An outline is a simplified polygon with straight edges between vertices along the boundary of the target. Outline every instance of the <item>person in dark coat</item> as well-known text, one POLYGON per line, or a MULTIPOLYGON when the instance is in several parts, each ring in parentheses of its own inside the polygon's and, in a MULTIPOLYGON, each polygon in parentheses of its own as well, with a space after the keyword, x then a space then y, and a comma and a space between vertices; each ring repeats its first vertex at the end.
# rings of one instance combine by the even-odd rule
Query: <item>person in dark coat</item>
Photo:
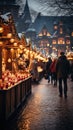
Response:
POLYGON ((71 61, 71 67, 70 65, 71 75, 71 80, 73 83, 73 61, 71 61))
POLYGON ((67 97, 67 80, 70 68, 70 66, 69 62, 66 57, 63 51, 62 53, 61 51, 60 55, 62 55, 58 58, 56 66, 57 77, 59 81, 59 91, 60 95, 58 96, 62 97, 63 93, 62 81, 63 81, 64 87, 64 95, 66 99, 67 97))
POLYGON ((50 66, 52 62, 51 56, 50 58, 49 56, 48 61, 46 65, 46 71, 48 75, 48 82, 51 82, 51 73, 50 66))
POLYGON ((56 68, 57 58, 54 58, 50 66, 50 68, 52 76, 52 80, 54 84, 54 86, 57 85, 57 79, 56 68))

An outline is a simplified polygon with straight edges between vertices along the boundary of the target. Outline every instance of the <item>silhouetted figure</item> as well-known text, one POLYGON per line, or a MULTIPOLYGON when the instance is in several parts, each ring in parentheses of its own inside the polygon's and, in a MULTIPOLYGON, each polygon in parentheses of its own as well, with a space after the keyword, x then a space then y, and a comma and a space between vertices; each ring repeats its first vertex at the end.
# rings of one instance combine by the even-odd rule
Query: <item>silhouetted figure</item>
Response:
POLYGON ((39 79, 39 75, 37 67, 38 67, 38 62, 36 58, 31 62, 30 69, 31 67, 32 80, 33 81, 38 83, 39 79))
POLYGON ((73 83, 73 62, 72 60, 70 68, 71 74, 71 80, 73 83))
POLYGON ((57 77, 56 68, 57 58, 54 58, 50 66, 51 73, 52 77, 52 81, 54 85, 57 85, 57 77))
POLYGON ((50 58, 49 56, 48 61, 46 65, 46 71, 48 74, 48 82, 52 81, 51 80, 51 73, 50 66, 52 62, 51 56, 50 58))
POLYGON ((62 56, 59 57, 56 65, 57 77, 59 81, 59 91, 60 95, 58 96, 62 97, 63 93, 63 89, 62 82, 63 80, 64 88, 64 95, 66 99, 67 97, 67 80, 70 69, 70 65, 69 62, 64 54, 64 52, 61 52, 60 55, 62 56))

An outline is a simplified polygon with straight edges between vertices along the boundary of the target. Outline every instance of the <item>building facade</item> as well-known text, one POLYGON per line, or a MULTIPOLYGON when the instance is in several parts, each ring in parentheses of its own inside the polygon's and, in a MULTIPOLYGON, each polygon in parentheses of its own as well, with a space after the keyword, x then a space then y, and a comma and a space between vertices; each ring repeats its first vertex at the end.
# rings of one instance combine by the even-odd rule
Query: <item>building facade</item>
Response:
POLYGON ((34 46, 35 46, 46 55, 48 55, 52 53, 56 53, 54 54, 59 55, 60 51, 70 52, 68 51, 73 50, 73 16, 42 16, 39 12, 35 20, 34 21, 33 23, 32 20, 29 7, 28 4, 28 0, 26 0, 26 1, 23 13, 19 16, 18 15, 19 5, 16 5, 16 4, 15 0, 11 0, 10 2, 6 0, 0 0, 0 12, 4 13, 3 14, 7 12, 11 12, 13 15, 17 24, 16 29, 17 27, 17 32, 20 33, 24 32, 24 33, 26 37, 27 38, 31 39, 32 42, 34 46))
POLYGON ((58 56, 61 51, 67 52, 66 53, 72 50, 73 50, 73 17, 71 16, 42 16, 39 12, 36 18, 32 24, 32 21, 29 8, 28 3, 28 1, 26 0, 26 4, 25 5, 23 14, 22 14, 20 19, 19 22, 18 32, 24 32, 26 37, 31 39, 32 42, 34 46, 35 46, 40 49, 40 51, 46 55, 48 55, 52 53, 54 53, 58 56))
MULTIPOLYGON (((35 43, 37 47, 39 47, 42 52, 48 55, 48 54, 55 53, 57 55, 59 55, 61 51, 63 51, 67 53, 68 52, 72 50, 73 50, 73 17, 71 16, 43 16, 39 13, 33 24, 30 26, 30 30, 34 29, 36 34, 36 38, 34 40, 34 45, 35 43)), ((29 37, 30 35, 30 33, 28 29, 27 33, 29 37)), ((33 36, 32 31, 31 31, 31 35, 32 35, 31 39, 34 39, 32 38, 33 36)))
POLYGON ((23 32, 27 32, 26 31, 29 27, 31 25, 32 21, 29 8, 28 3, 28 1, 26 0, 25 6, 22 14, 19 16, 17 29, 19 33, 23 32))

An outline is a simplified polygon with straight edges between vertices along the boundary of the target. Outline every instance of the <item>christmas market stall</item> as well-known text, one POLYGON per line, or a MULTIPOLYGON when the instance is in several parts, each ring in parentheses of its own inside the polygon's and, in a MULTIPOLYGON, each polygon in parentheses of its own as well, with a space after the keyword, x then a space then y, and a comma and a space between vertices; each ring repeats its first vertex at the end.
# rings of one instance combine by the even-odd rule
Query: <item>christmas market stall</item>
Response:
POLYGON ((7 13, 3 15, 0 15, 0 121, 7 121, 17 110, 22 103, 26 100, 28 96, 31 92, 31 76, 29 70, 25 61, 25 57, 23 53, 25 48, 26 41, 24 37, 23 39, 23 34, 21 38, 20 39, 16 31, 15 24, 14 26, 14 21, 11 13, 7 13))

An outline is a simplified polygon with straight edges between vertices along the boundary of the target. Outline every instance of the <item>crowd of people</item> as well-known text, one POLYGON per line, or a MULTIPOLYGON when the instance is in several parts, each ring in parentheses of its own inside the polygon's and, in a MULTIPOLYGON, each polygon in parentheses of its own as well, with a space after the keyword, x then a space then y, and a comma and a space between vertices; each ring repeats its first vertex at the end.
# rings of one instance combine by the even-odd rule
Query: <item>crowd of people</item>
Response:
POLYGON ((48 82, 49 83, 54 83, 52 84, 57 85, 58 82, 59 84, 59 96, 62 97, 64 93, 65 98, 67 98, 67 91, 68 85, 67 84, 67 80, 70 76, 71 81, 73 81, 73 61, 69 61, 65 55, 65 53, 63 52, 61 52, 59 57, 57 58, 51 59, 51 57, 48 58, 48 61, 46 65, 46 73, 48 77, 47 76, 48 82), (64 89, 63 87, 64 85, 64 89))
POLYGON ((43 73, 45 77, 48 81, 48 83, 52 83, 54 86, 58 86, 59 88, 59 96, 62 97, 64 95, 65 98, 67 98, 67 92, 68 88, 67 79, 70 78, 70 79, 73 83, 73 60, 69 61, 71 60, 68 60, 64 52, 61 52, 59 57, 53 57, 55 58, 48 57, 48 61, 45 65, 45 63, 41 61, 39 61, 35 58, 31 63, 30 66, 30 70, 32 77, 32 81, 36 83, 37 81, 37 84, 40 78, 40 75, 38 74, 40 74, 38 70, 38 66, 39 67, 41 68, 43 73))

